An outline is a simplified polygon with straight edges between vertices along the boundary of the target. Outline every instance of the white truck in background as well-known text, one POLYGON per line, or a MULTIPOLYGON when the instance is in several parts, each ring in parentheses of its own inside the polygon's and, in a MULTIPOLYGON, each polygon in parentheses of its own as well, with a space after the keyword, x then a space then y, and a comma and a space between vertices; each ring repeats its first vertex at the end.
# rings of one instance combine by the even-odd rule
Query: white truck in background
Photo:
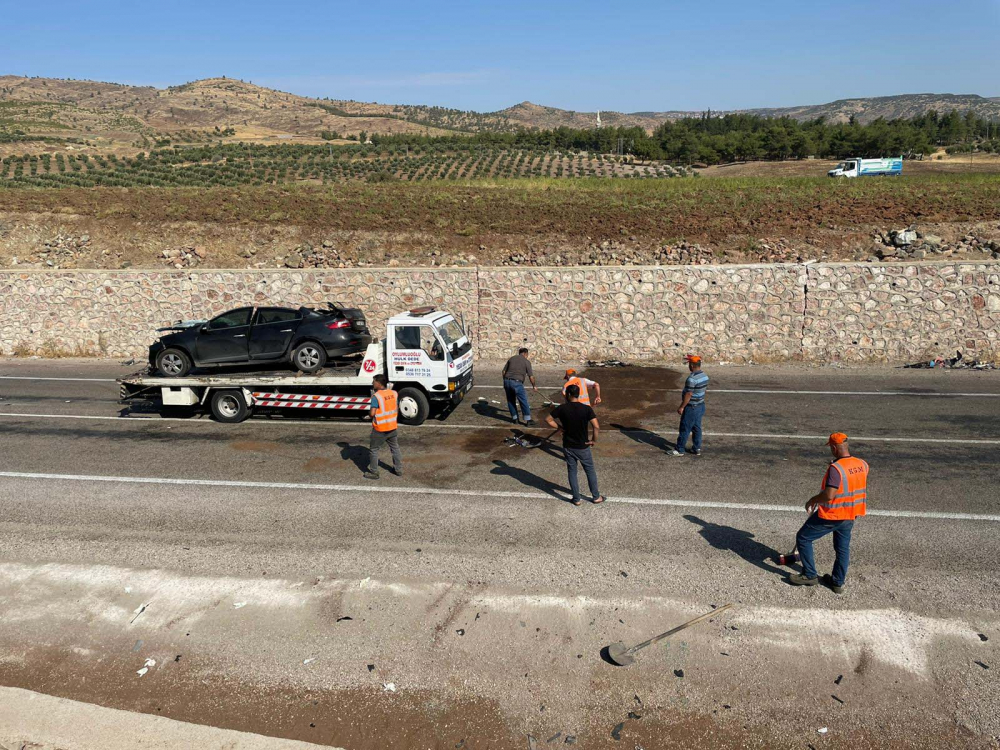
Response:
POLYGON ((370 342, 359 364, 325 370, 313 375, 283 371, 197 374, 167 378, 147 371, 119 380, 121 402, 143 399, 157 401, 164 414, 189 415, 198 410, 208 410, 217 421, 228 423, 241 423, 256 412, 292 409, 344 410, 366 418, 369 413, 372 380, 376 374, 385 374, 398 394, 399 421, 409 425, 420 425, 434 412, 446 414, 468 394, 473 384, 473 354, 471 342, 459 321, 451 314, 425 306, 396 315, 387 321, 384 341, 370 342))
POLYGON ((866 176, 898 176, 902 174, 903 164, 903 158, 899 157, 867 159, 856 158, 842 161, 833 169, 827 172, 829 177, 837 177, 852 178, 866 176))

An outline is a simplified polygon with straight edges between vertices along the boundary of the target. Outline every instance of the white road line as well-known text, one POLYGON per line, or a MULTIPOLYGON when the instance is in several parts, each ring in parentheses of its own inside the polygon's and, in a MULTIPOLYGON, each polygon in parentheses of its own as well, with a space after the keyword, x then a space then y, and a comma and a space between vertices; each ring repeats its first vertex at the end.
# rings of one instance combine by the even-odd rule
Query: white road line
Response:
MULTIPOLYGON (((708 395, 722 393, 739 394, 811 395, 879 396, 951 397, 975 397, 1000 398, 1000 393, 978 392, 919 392, 897 391, 833 391, 811 390, 765 389, 731 389, 715 388, 710 385, 708 389, 708 395)), ((614 391, 631 392, 646 392, 650 389, 636 388, 615 388, 614 391)), ((562 385, 539 386, 539 390, 561 391, 562 385)), ((503 385, 474 385, 473 388, 496 389, 503 389, 503 385)), ((683 392, 681 387, 671 389, 658 389, 670 392, 683 392)))
POLYGON ((16 380, 39 381, 85 382, 118 382, 113 378, 90 378, 68 377, 46 377, 24 376, 0 376, 0 380, 16 380))
MULTIPOLYGON (((1 478, 139 484, 221 487, 252 489, 311 490, 330 492, 363 493, 408 493, 441 496, 534 499, 551 499, 552 495, 544 493, 448 489, 406 486, 394 487, 374 485, 352 485, 221 480, 112 476, 0 471, 1 478)), ((709 508, 805 513, 801 505, 758 504, 632 497, 611 497, 607 502, 642 505, 709 508)), ((868 511, 868 515, 877 516, 946 520, 971 520, 1000 522, 1000 515, 873 509, 868 511)))
MULTIPOLYGON (((745 388, 741 389, 728 389, 709 387, 709 393, 722 394, 757 394, 780 395, 831 395, 854 396, 941 397, 1000 398, 1000 393, 978 392, 930 392, 814 390, 762 389, 745 388)), ((40 377, 30 376, 0 376, 0 380, 81 382, 118 382, 113 378, 40 377)), ((539 390, 561 391, 562 384, 540 386, 539 390)), ((473 385, 477 389, 502 389, 503 385, 473 385)), ((619 388, 618 391, 643 392, 649 389, 635 388, 619 388)), ((669 392, 682 392, 681 388, 665 389, 669 392)))
MULTIPOLYGON (((110 421, 122 423, 131 422, 177 422, 192 424, 223 426, 210 418, 131 417, 0 412, 0 417, 39 419, 53 419, 110 421)), ((917 443, 966 445, 1000 445, 1000 439, 924 438, 852 435, 851 440, 856 443, 860 442, 917 443)), ((322 420, 297 420, 281 418, 272 420, 264 419, 251 419, 244 424, 277 426, 284 425, 314 425, 370 428, 370 422, 326 419, 322 420)), ((827 440, 829 435, 711 432, 705 431, 704 436, 709 437, 774 439, 781 440, 827 440)), ((412 429, 519 430, 525 431, 514 425, 486 425, 446 424, 427 422, 417 428, 403 428, 412 429)), ((626 434, 652 433, 657 435, 662 434, 654 430, 636 429, 604 430, 626 434)), ((663 434, 672 435, 676 428, 668 427, 662 429, 663 434)), ((536 431, 547 432, 548 427, 536 427, 536 431)))

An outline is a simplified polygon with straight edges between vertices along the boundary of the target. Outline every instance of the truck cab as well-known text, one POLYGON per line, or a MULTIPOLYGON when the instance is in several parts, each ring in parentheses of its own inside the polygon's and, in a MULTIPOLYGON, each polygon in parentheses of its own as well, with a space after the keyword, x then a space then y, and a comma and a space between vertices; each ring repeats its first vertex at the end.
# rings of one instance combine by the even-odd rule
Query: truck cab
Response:
POLYGON ((829 177, 858 177, 858 160, 848 160, 838 163, 836 167, 828 172, 829 177))
POLYGON ((385 355, 385 374, 400 395, 399 401, 400 417, 408 421, 422 421, 431 405, 441 408, 457 405, 471 389, 473 380, 473 355, 471 342, 459 321, 452 314, 429 307, 422 307, 391 317, 386 324, 385 355), (426 395, 427 404, 414 395, 416 391, 426 395))

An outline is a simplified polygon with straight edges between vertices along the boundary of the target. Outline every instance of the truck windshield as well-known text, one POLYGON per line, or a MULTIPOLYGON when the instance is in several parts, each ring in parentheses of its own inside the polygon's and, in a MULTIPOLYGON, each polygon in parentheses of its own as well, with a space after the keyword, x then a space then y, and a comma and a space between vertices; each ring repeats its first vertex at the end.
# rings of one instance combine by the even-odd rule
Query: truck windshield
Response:
POLYGON ((457 321, 452 319, 442 324, 438 324, 437 328, 445 342, 446 346, 451 347, 466 335, 457 321))

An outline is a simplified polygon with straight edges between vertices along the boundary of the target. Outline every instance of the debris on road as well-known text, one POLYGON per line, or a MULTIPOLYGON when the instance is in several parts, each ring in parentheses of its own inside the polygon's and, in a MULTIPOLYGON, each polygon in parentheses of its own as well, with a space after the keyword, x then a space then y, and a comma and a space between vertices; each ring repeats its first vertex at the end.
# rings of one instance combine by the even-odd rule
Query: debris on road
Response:
POLYGON ((829 731, 827 727, 823 727, 816 730, 821 734, 825 734, 829 731))
POLYGON ((835 694, 831 694, 831 698, 838 702, 839 704, 843 705, 846 703, 836 695, 835 694))
POLYGON ((684 673, 683 669, 675 669, 674 672, 675 677, 682 678, 684 677, 684 673))
POLYGON ((589 367, 605 368, 603 367, 614 367, 618 368, 631 366, 627 363, 618 359, 609 359, 600 361, 592 360, 587 360, 586 365, 589 367))
POLYGON ((981 661, 976 660, 974 663, 979 666, 985 670, 989 670, 990 668, 988 665, 981 661))
POLYGON ((244 602, 238 602, 234 603, 234 609, 238 609, 242 608, 246 606, 247 602, 243 601, 244 602))
POLYGON ((624 727, 625 722, 621 722, 612 729, 611 734, 612 739, 616 741, 620 741, 621 737, 621 733, 624 727))
POLYGON ((143 644, 143 639, 142 641, 141 639, 136 641, 132 649, 133 654, 134 653, 138 652, 141 648, 143 644))
POLYGON ((134 623, 137 618, 144 612, 151 603, 150 601, 149 603, 143 604, 134 611, 134 615, 129 624, 134 623))
POLYGON ((307 658, 302 661, 303 665, 307 665, 311 663, 316 661, 316 657, 310 657, 312 658, 307 658))
POLYGON ((350 616, 342 616, 337 618, 336 622, 348 621, 352 621, 354 619, 350 616))
POLYGON ((988 637, 984 634, 983 633, 979 633, 977 634, 981 641, 984 642, 988 641, 988 637))
POLYGON ((394 683, 391 682, 387 683, 383 683, 383 692, 389 692, 396 693, 396 687, 394 683))
POLYGON ((905 369, 932 369, 936 368, 955 369, 994 370, 998 368, 994 363, 981 361, 974 359, 966 359, 963 355, 961 351, 957 351, 955 357, 947 358, 938 356, 931 360, 924 360, 902 366, 905 369))
POLYGON ((463 629, 457 629, 455 632, 460 636, 464 636, 465 632, 465 630, 463 629))
POLYGON ((558 732, 547 740, 546 741, 547 744, 549 744, 560 738, 562 735, 562 731, 558 732))
POLYGON ((151 658, 147 658, 144 663, 144 666, 137 671, 137 675, 141 677, 148 673, 149 670, 156 665, 156 661, 151 658))
POLYGON ((843 675, 841 674, 836 678, 835 683, 837 685, 841 684, 841 683, 843 679, 843 675))
POLYGON ((375 669, 375 665, 373 664, 367 664, 367 669, 369 673, 373 672, 375 669))

